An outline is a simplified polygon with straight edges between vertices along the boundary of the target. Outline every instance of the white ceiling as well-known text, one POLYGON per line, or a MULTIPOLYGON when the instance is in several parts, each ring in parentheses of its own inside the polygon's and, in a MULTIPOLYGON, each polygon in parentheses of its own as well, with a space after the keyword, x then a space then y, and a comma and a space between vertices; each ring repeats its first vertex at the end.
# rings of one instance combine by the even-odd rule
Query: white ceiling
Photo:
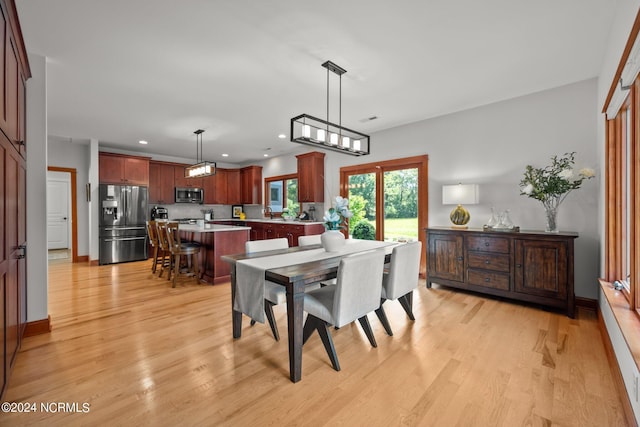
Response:
MULTIPOLYGON (((230 0, 16 0, 27 50, 48 57, 48 134, 73 139, 97 138, 102 146, 196 159, 195 129, 202 128, 205 160, 244 163, 263 158, 263 154, 280 155, 301 147, 277 136, 281 133, 288 134, 290 117, 303 113, 326 118, 326 70, 320 65, 328 59, 348 70, 342 80, 342 124, 365 134, 598 76, 615 7, 615 0, 395 0, 327 0, 320 2, 293 0, 254 1, 230 0), (150 142, 146 147, 138 144, 140 138, 150 142), (378 120, 362 122, 373 115, 378 120)), ((331 74, 331 109, 338 112, 337 75, 331 74)))

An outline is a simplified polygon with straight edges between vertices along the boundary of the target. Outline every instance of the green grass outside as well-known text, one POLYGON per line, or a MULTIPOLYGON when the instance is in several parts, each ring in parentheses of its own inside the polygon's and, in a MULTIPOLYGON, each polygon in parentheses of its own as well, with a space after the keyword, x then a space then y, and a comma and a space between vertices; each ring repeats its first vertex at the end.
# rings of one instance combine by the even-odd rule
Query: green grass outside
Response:
POLYGON ((400 218, 386 219, 384 224, 385 228, 385 240, 403 238, 401 237, 416 239, 418 238, 418 219, 417 218, 400 218))

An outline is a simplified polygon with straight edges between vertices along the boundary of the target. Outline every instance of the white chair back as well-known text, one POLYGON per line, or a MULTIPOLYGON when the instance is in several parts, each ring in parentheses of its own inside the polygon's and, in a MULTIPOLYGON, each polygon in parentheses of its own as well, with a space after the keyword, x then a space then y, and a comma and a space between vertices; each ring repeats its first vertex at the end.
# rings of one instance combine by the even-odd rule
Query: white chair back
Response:
POLYGON ((248 253, 268 251, 270 250, 285 249, 289 247, 288 238, 278 238, 276 239, 272 239, 252 241, 247 241, 245 244, 245 252, 248 253))
POLYGON ((306 246, 318 244, 321 244, 321 235, 309 235, 307 236, 299 236, 298 239, 298 245, 301 246, 306 246))
POLYGON ((383 284, 385 293, 384 297, 389 300, 393 300, 404 295, 418 287, 420 260, 422 245, 420 241, 397 245, 392 252, 389 272, 386 276, 383 284))
POLYGON ((340 262, 338 270, 336 289, 334 296, 333 311, 332 315, 335 327, 341 327, 359 318, 376 309, 380 306, 380 297, 381 293, 385 253, 383 248, 356 254, 343 258, 340 262))

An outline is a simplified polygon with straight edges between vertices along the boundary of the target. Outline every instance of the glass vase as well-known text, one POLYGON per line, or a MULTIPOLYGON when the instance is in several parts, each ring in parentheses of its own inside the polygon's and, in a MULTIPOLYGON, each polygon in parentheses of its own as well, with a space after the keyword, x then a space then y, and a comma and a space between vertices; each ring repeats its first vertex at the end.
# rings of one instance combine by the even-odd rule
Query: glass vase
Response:
POLYGON ((558 206, 555 204, 545 204, 546 224, 545 231, 551 233, 558 233, 559 231, 557 225, 557 218, 558 206))

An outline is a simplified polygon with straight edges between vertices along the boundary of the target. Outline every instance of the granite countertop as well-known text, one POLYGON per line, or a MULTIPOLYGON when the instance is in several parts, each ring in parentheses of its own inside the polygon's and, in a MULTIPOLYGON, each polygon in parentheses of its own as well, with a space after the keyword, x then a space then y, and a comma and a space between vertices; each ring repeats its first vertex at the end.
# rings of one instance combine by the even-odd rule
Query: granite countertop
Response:
POLYGON ((197 225, 185 224, 179 224, 179 231, 208 233, 213 232, 223 232, 245 230, 251 230, 251 227, 239 226, 234 226, 214 224, 206 224, 202 227, 197 225))

